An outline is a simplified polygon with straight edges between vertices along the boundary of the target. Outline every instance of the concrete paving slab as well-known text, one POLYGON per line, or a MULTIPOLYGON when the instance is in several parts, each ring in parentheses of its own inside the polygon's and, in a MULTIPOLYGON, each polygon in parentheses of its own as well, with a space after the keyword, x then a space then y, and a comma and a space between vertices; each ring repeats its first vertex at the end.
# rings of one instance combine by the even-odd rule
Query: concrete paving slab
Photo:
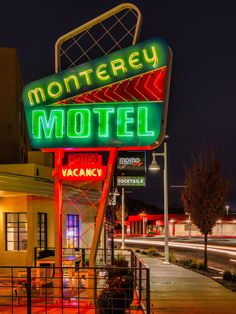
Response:
POLYGON ((151 257, 140 255, 140 257, 143 261, 150 269, 150 280, 151 302, 151 314, 222 314, 236 314, 236 293, 229 290, 216 282, 212 279, 192 271, 173 264, 164 264, 163 259, 155 257, 151 257))

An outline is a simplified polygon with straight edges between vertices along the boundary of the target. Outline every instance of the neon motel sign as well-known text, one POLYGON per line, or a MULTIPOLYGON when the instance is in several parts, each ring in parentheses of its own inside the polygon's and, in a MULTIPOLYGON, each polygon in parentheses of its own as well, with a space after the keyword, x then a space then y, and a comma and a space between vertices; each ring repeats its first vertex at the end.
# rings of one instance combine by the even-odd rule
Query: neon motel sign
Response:
MULTIPOLYGON (((23 99, 32 148, 74 148, 79 147, 83 148, 116 147, 121 148, 145 146, 150 147, 159 141, 166 119, 166 90, 162 99, 150 100, 146 97, 140 101, 137 95, 138 90, 136 82, 137 77, 148 73, 148 77, 142 87, 143 95, 152 93, 150 83, 152 74, 159 69, 169 70, 170 50, 164 40, 156 38, 115 52, 108 55, 58 73, 28 84, 23 91, 23 99), (84 93, 101 91, 107 86, 114 88, 114 93, 121 83, 125 83, 124 97, 120 102, 121 96, 112 98, 115 101, 96 101, 88 103, 75 103, 73 98, 84 93)), ((168 75, 166 75, 164 87, 166 89, 167 83, 168 75)))

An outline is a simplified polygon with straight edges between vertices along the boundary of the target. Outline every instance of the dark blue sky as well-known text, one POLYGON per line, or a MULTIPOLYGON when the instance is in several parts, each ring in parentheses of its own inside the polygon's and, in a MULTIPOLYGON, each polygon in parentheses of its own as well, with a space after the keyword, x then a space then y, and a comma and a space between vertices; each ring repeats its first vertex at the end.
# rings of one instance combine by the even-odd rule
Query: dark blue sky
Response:
MULTIPOLYGON (((233 1, 171 1, 144 0, 140 1, 130 1, 140 8, 143 18, 143 22, 140 37, 140 41, 157 36, 165 38, 174 53, 169 107, 167 125, 167 132, 170 137, 168 141, 168 164, 169 186, 182 184, 184 179, 184 165, 191 165, 191 155, 200 153, 205 149, 215 149, 221 162, 224 175, 228 177, 231 183, 229 203, 236 202, 236 182, 235 178, 236 168, 235 158, 236 152, 234 144, 236 136, 235 118, 236 114, 235 94, 236 50, 235 29, 236 31, 235 6, 233 1)), ((90 0, 82 1, 75 0, 65 1, 57 0, 33 2, 27 0, 13 3, 8 1, 1 4, 0 33, 0 47, 15 47, 18 53, 22 69, 23 78, 25 83, 44 77, 54 72, 54 45, 58 37, 92 19, 122 2, 123 1, 94 1, 90 0)), ((162 172, 155 176, 149 175, 147 179, 147 189, 136 190, 139 197, 151 203, 162 205, 162 172)), ((169 196, 171 204, 179 199, 179 191, 169 187, 169 196)), ((150 153, 147 160, 150 161, 150 153)))

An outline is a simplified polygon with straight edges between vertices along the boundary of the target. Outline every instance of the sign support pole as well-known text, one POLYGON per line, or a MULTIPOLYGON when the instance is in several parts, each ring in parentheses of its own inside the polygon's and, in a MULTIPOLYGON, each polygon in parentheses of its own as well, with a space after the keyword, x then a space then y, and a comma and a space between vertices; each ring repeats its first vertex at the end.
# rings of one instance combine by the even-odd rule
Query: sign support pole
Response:
POLYGON ((55 211, 55 266, 57 267, 61 267, 62 265, 62 186, 61 181, 59 178, 59 172, 61 168, 62 163, 63 153, 61 150, 56 150, 54 154, 54 178, 55 204, 54 202, 55 206, 54 205, 55 211))
POLYGON ((90 267, 94 267, 98 248, 98 245, 101 233, 104 217, 107 198, 112 180, 116 159, 117 154, 117 150, 116 148, 112 148, 110 152, 109 157, 107 168, 107 173, 106 178, 104 181, 101 198, 96 221, 96 226, 95 230, 92 244, 91 248, 91 252, 89 260, 89 265, 90 267))
POLYGON ((60 179, 59 178, 59 172, 61 168, 62 165, 63 151, 59 149, 60 150, 55 150, 54 155, 54 206, 55 228, 55 264, 56 268, 55 272, 55 279, 59 282, 55 285, 60 288, 59 289, 55 289, 55 294, 59 301, 61 299, 60 298, 63 293, 63 283, 62 268, 61 270, 62 264, 62 183, 60 179))
POLYGON ((95 266, 96 257, 98 248, 99 240, 101 235, 102 227, 104 221, 104 217, 107 199, 112 181, 115 164, 117 155, 117 149, 115 148, 111 148, 108 161, 107 169, 107 173, 103 186, 101 198, 96 221, 96 225, 95 229, 92 243, 91 247, 91 251, 89 259, 89 286, 91 305, 95 302, 97 296, 96 295, 95 283, 96 279, 96 272, 94 268, 95 266))
POLYGON ((125 238, 125 190, 123 186, 122 188, 122 224, 121 222, 122 228, 122 240, 121 249, 125 249, 125 240, 124 242, 125 238))

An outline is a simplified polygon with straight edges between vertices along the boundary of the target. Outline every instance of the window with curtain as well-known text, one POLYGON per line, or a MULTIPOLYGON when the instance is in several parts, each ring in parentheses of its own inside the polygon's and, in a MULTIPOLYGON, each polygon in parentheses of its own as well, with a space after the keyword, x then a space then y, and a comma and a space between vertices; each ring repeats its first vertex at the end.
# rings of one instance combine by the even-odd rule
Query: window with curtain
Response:
POLYGON ((69 214, 67 214, 66 217, 66 240, 67 248, 79 248, 79 215, 69 214))
POLYGON ((22 251, 27 250, 27 229, 28 225, 27 218, 27 213, 7 213, 6 212, 5 217, 6 243, 6 250, 9 251, 22 251))
POLYGON ((37 216, 37 235, 38 247, 41 249, 47 249, 47 213, 38 213, 37 216))

